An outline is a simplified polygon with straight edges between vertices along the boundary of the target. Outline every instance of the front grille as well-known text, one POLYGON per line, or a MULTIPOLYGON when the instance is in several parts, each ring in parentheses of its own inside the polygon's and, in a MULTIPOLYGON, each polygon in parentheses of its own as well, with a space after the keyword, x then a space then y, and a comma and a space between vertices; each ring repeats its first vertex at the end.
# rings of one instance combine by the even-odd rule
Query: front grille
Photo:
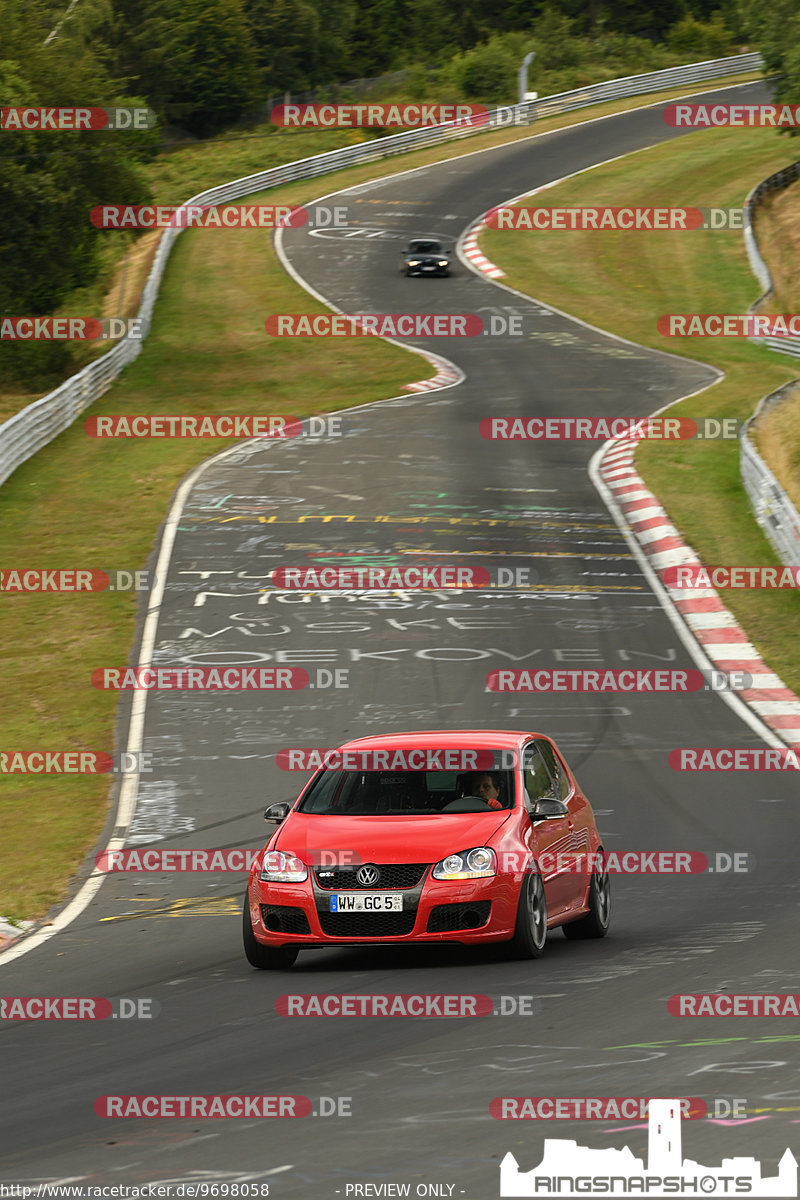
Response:
POLYGON ((261 909, 262 922, 268 931, 278 933, 288 933, 298 935, 312 933, 305 911, 300 907, 281 906, 262 904, 261 909))
POLYGON ((376 884, 362 884, 357 881, 356 874, 358 867, 350 867, 334 868, 329 871, 316 869, 315 876, 318 886, 325 890, 344 890, 367 891, 411 889, 419 884, 428 868, 428 864, 374 864, 380 872, 380 877, 376 884))
POLYGON ((412 932, 416 918, 416 910, 399 912, 365 912, 343 913, 318 911, 318 915, 323 932, 329 936, 346 937, 393 937, 406 935, 412 932))
POLYGON ((463 903, 439 905, 432 909, 429 915, 427 926, 427 932, 434 933, 440 933, 479 928, 488 922, 491 906, 489 901, 481 901, 474 903, 463 903))

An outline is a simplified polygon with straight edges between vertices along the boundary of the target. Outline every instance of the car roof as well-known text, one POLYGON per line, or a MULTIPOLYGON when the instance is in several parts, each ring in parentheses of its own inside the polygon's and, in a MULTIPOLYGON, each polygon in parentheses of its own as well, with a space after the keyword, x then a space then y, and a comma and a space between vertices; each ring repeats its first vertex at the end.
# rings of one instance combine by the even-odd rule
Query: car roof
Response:
POLYGON ((503 730, 454 730, 450 729, 406 732, 374 735, 352 740, 342 744, 338 749, 378 749, 389 746, 398 749, 433 748, 450 749, 502 749, 520 747, 531 738, 546 736, 538 733, 503 730))

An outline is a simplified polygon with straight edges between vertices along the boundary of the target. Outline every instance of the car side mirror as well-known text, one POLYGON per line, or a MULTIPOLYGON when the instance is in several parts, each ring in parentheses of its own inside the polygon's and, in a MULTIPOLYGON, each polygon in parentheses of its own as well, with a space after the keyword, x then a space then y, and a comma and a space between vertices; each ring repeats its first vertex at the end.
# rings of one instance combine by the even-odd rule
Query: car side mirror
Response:
POLYGON ((529 812, 532 821, 555 819, 566 817, 570 814, 567 806, 563 801, 552 798, 540 798, 529 812))
POLYGON ((279 824, 286 818, 293 805, 288 802, 276 802, 267 807, 264 813, 264 820, 272 823, 279 824))

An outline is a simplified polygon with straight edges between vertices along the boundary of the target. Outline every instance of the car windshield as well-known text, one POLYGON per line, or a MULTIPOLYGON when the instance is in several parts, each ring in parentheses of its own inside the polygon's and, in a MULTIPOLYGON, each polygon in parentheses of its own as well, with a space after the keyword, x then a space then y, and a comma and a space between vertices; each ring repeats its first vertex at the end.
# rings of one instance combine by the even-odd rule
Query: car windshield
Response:
POLYGON ((433 241, 418 241, 410 243, 410 253, 419 254, 442 254, 440 243, 433 241))
POLYGON ((358 815, 373 816, 433 816, 451 813, 489 813, 514 807, 513 772, 504 770, 462 772, 441 770, 384 771, 380 770, 326 770, 317 779, 297 810, 308 814, 342 816, 358 815))

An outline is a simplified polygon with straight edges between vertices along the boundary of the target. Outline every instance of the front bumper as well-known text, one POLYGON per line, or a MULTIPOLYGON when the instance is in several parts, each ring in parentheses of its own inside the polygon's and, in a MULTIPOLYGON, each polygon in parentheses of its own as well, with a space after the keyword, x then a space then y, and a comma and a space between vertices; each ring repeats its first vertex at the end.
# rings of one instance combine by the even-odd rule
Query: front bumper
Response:
POLYGON ((296 884, 266 883, 252 877, 248 892, 252 926, 256 939, 264 945, 322 946, 364 944, 455 942, 469 944, 508 940, 513 934, 516 920, 520 879, 509 875, 459 882, 434 881, 427 872, 418 887, 400 890, 403 897, 403 912, 334 913, 329 909, 332 891, 323 889, 312 879, 296 884))

